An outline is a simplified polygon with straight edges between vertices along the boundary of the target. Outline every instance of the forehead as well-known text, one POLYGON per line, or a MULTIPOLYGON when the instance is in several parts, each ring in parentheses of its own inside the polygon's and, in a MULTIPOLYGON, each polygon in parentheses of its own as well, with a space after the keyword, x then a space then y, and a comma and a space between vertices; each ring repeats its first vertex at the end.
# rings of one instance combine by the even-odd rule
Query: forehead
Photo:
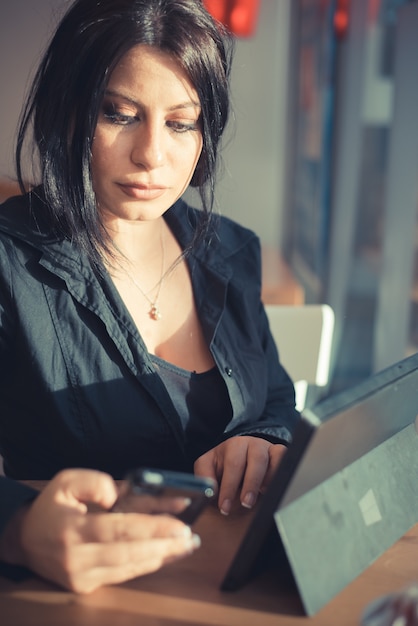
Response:
POLYGON ((159 90, 168 94, 170 93, 185 97, 198 104, 197 92, 184 69, 176 59, 168 53, 150 46, 140 44, 130 49, 122 58, 116 66, 111 74, 108 86, 112 89, 120 87, 140 93, 145 88, 159 90))

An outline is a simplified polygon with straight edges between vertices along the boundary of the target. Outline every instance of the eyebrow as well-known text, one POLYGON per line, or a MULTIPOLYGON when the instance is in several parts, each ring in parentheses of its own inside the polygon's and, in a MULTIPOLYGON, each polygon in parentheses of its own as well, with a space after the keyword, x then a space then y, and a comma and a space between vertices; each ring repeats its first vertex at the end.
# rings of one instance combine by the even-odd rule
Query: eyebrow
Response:
MULTIPOLYGON (((105 96, 108 96, 120 98, 125 101, 139 108, 143 106, 141 103, 130 97, 116 91, 110 90, 105 90, 105 96)), ((191 100, 171 106, 173 107, 168 107, 168 111, 173 111, 181 109, 192 108, 201 108, 201 103, 191 100)))

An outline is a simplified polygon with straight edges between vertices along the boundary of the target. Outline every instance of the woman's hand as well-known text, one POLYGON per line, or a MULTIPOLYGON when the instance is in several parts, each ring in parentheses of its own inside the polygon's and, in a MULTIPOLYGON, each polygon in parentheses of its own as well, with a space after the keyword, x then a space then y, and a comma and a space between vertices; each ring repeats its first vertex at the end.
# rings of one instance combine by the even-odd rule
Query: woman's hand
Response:
POLYGON ((156 570, 168 562, 192 552, 199 544, 199 538, 191 533, 190 529, 177 519, 168 516, 131 513, 111 513, 104 511, 89 512, 85 503, 90 502, 108 510, 115 502, 117 495, 116 485, 109 475, 93 470, 66 470, 56 475, 33 502, 19 511, 10 521, 0 540, 0 555, 3 560, 28 567, 34 572, 75 592, 88 593, 103 585, 121 582, 156 570))
POLYGON ((280 444, 273 444, 261 438, 249 436, 236 436, 227 440, 198 458, 194 465, 195 474, 214 478, 219 483, 219 494, 218 503, 220 512, 228 516, 238 496, 242 506, 252 508, 256 502, 259 492, 265 490, 287 447, 280 444))

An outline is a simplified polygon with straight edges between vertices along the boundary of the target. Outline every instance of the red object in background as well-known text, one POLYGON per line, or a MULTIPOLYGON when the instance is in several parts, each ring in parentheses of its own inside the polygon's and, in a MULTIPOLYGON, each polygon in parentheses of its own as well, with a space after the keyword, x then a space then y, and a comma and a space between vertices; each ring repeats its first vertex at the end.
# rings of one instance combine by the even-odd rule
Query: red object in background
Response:
POLYGON ((260 0, 204 0, 204 4, 213 17, 222 23, 233 33, 237 36, 246 37, 251 36, 254 32, 256 27, 259 10, 260 0))
POLYGON ((349 24, 350 0, 338 0, 334 16, 334 26, 337 36, 341 38, 345 36, 347 32, 349 24))

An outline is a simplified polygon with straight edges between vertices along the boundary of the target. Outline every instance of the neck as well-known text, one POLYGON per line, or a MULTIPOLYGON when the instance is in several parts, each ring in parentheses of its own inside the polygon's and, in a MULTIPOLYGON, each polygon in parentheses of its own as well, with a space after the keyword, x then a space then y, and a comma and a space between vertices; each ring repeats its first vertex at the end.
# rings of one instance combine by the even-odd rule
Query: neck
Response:
POLYGON ((116 253, 116 259, 125 263, 127 262, 133 267, 137 266, 142 267, 143 265, 147 266, 154 261, 161 258, 161 239, 165 225, 162 217, 155 220, 145 222, 143 221, 113 220, 111 224, 105 224, 108 232, 112 239, 116 253))

